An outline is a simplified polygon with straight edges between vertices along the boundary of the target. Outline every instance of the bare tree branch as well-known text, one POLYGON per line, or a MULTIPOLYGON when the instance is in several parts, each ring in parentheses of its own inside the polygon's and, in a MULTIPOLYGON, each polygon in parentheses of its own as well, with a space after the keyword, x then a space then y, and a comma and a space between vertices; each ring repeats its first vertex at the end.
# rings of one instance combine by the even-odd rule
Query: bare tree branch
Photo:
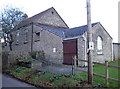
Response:
MULTIPOLYGON (((2 21, 0 21, 1 26, 2 24, 3 35, 5 42, 9 43, 9 46, 12 46, 12 44, 14 41, 14 34, 12 32, 15 26, 21 22, 23 20, 27 18, 27 14, 19 10, 21 9, 18 8, 5 8, 3 12, 1 13, 2 19, 2 21)), ((10 47, 10 50, 12 50, 12 47, 10 47)))

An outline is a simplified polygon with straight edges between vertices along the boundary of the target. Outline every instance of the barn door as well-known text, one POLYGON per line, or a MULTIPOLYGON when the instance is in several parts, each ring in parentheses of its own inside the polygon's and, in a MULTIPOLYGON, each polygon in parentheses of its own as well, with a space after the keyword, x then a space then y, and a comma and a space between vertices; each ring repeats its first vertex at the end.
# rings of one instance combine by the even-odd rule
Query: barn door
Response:
POLYGON ((64 40, 63 43, 63 54, 64 58, 63 63, 66 64, 72 64, 72 57, 76 55, 77 57, 77 39, 73 39, 69 40, 64 40))

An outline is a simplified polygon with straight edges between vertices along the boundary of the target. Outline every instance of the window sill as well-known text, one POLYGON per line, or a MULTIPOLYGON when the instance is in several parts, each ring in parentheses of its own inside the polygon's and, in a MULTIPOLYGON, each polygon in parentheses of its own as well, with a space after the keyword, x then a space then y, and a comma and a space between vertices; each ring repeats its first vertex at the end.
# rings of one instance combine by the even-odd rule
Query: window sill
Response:
POLYGON ((24 44, 27 44, 28 42, 29 41, 25 41, 24 44))
POLYGON ((40 39, 36 40, 33 42, 37 42, 41 40, 38 40, 40 39))
POLYGON ((14 44, 17 45, 19 45, 19 43, 14 44))
POLYGON ((97 55, 103 55, 103 53, 97 53, 97 55))

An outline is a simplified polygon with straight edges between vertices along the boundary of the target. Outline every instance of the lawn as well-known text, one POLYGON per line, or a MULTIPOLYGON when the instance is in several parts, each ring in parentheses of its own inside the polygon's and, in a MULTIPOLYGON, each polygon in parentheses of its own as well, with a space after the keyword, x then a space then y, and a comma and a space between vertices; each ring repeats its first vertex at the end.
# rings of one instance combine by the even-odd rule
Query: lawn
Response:
MULTIPOLYGON (((120 80, 120 73, 117 72, 120 72, 120 69, 112 68, 108 68, 109 74, 109 78, 112 78, 120 80)), ((93 72, 98 74, 105 75, 105 67, 100 65, 94 65, 93 68, 93 72)), ((93 78, 94 84, 101 85, 101 86, 105 86, 105 80, 106 79, 95 76, 93 76, 93 78)), ((109 87, 120 87, 120 83, 109 80, 109 87)), ((118 61, 109 62, 108 65, 113 65, 120 66, 120 60, 118 61)), ((85 77, 85 74, 87 78, 87 73, 83 73, 79 75, 83 76, 84 75, 85 77)))
POLYGON ((9 69, 9 73, 10 75, 15 77, 23 81, 28 83, 33 84, 39 87, 56 87, 54 88, 61 87, 69 87, 67 88, 74 87, 92 87, 92 86, 87 84, 87 80, 85 76, 83 76, 85 75, 81 76, 78 74, 73 75, 63 74, 59 74, 55 73, 47 72, 36 71, 30 68, 23 67, 19 66, 13 66, 15 67, 10 67, 9 69))

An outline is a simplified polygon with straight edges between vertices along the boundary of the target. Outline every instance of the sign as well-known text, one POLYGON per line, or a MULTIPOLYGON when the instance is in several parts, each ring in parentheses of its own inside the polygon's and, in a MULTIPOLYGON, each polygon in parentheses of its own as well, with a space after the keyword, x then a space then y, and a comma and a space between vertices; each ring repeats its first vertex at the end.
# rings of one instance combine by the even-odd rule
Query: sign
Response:
POLYGON ((89 42, 89 50, 94 50, 94 42, 89 42))

